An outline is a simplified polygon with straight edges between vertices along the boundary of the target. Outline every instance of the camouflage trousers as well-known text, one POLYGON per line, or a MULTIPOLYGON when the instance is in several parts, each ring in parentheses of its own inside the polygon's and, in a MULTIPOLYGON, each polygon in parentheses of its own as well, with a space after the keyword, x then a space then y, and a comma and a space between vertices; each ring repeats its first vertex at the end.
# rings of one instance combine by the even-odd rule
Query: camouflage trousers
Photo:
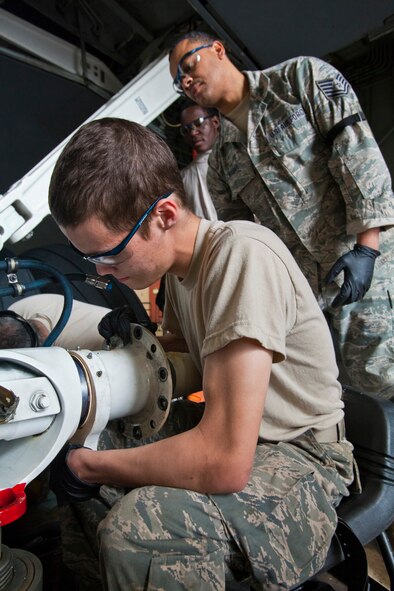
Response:
MULTIPOLYGON (((329 322, 336 351, 341 382, 351 386, 358 390, 387 399, 394 399, 394 314, 393 310, 394 296, 394 229, 381 232, 380 249, 381 255, 377 258, 371 287, 361 301, 333 309, 330 304, 339 291, 338 287, 324 285, 323 278, 318 276, 315 262, 297 260, 308 280, 329 322)), ((339 275, 340 284, 343 278, 339 275)))
MULTIPOLYGON (((99 553, 97 538, 97 529, 100 522, 114 505, 126 495, 126 490, 119 487, 103 485, 100 489, 100 497, 86 502, 59 507, 59 513, 61 532, 63 561, 77 577, 79 591, 98 591, 102 589, 98 557, 99 553)), ((204 405, 182 400, 174 400, 171 405, 169 415, 165 424, 158 434, 142 441, 133 438, 133 423, 126 418, 110 421, 100 436, 98 449, 123 449, 147 444, 193 428, 201 419, 204 409, 204 405)))
POLYGON ((337 310, 330 310, 331 328, 336 349, 339 367, 345 371, 341 377, 341 382, 352 386, 358 390, 383 398, 394 400, 394 334, 393 327, 394 317, 391 305, 391 293, 394 297, 394 289, 388 290, 385 283, 380 284, 375 281, 373 286, 367 293, 362 301, 345 306, 337 310))
POLYGON ((110 591, 158 591, 223 590, 227 582, 247 578, 252 589, 282 590, 310 577, 323 565, 336 525, 336 507, 343 496, 348 495, 347 487, 353 479, 352 447, 349 443, 319 444, 310 432, 291 442, 274 444, 266 442, 257 446, 253 470, 248 484, 242 492, 224 495, 208 495, 186 490, 152 486, 132 490, 117 502, 105 517, 109 503, 103 499, 73 506, 75 526, 79 524, 80 541, 74 540, 74 558, 89 572, 91 589, 100 590, 98 574, 100 566, 103 588, 110 591), (88 550, 79 551, 84 535, 88 550))
POLYGON ((361 391, 394 401, 394 314, 393 310, 394 292, 394 265, 393 252, 387 249, 385 232, 381 232, 382 239, 381 256, 376 259, 374 275, 371 287, 361 301, 346 305, 337 309, 327 308, 331 321, 331 326, 339 359, 349 379, 348 384, 361 391))

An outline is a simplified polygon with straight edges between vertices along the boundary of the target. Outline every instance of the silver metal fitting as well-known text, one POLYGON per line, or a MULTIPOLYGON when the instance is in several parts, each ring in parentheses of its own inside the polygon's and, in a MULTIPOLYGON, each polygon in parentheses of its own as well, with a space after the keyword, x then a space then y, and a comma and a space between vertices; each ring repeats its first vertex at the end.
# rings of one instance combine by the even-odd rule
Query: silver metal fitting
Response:
POLYGON ((111 282, 109 279, 106 280, 98 276, 86 275, 85 282, 87 284, 97 288, 98 289, 106 290, 111 288, 112 287, 111 282))
POLYGON ((29 403, 31 408, 36 412, 40 412, 46 410, 50 405, 50 400, 46 393, 43 391, 38 391, 33 394, 30 399, 29 403))

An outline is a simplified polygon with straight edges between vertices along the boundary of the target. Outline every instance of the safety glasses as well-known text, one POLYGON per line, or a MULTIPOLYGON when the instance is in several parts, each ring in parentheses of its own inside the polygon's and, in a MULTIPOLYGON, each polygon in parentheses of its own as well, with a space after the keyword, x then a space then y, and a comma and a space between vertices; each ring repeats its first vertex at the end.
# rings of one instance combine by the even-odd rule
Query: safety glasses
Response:
POLYGON ((202 127, 206 124, 206 120, 214 116, 212 115, 208 115, 204 116, 201 116, 195 119, 191 122, 187 124, 181 125, 180 130, 181 136, 185 136, 198 129, 202 127))
POLYGON ((182 85, 183 77, 191 75, 197 64, 201 60, 201 56, 198 52, 206 48, 212 47, 213 44, 205 44, 192 49, 184 54, 181 58, 178 63, 176 75, 173 81, 173 86, 176 92, 180 94, 184 94, 182 85))
POLYGON ((69 243, 71 248, 86 260, 94 264, 107 265, 113 265, 117 263, 115 257, 121 252, 122 252, 148 216, 152 211, 159 201, 168 197, 172 194, 172 190, 156 199, 139 219, 124 239, 115 247, 111 250, 95 254, 87 255, 78 250, 70 241, 69 243))

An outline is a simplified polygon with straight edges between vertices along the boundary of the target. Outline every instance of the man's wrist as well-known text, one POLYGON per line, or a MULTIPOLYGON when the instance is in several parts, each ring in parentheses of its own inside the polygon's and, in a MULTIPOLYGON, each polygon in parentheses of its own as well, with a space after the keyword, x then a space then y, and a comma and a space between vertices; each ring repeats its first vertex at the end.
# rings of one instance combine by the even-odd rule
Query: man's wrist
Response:
POLYGON ((72 449, 68 452, 66 461, 69 468, 81 481, 91 484, 95 484, 96 482, 92 475, 91 463, 92 455, 94 451, 88 448, 80 447, 81 448, 72 449))
POLYGON ((379 250, 380 230, 380 226, 375 228, 371 228, 357 234, 356 239, 357 244, 378 250, 379 250))

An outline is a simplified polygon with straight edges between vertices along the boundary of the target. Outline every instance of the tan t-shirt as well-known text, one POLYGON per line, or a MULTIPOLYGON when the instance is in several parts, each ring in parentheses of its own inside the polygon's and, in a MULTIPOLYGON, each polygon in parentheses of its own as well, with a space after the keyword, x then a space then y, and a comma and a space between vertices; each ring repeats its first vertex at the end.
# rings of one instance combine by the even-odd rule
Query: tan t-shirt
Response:
POLYGON ((245 139, 246 139, 248 120, 250 96, 249 92, 234 109, 230 112, 226 114, 226 118, 233 122, 236 127, 245 134, 245 139))
POLYGON ((260 432, 261 437, 274 441, 293 439, 311 427, 324 429, 337 423, 343 416, 340 385, 336 378, 338 373, 331 337, 324 317, 306 280, 286 246, 275 234, 265 227, 246 221, 216 222, 201 220, 191 263, 187 276, 181 281, 173 275, 167 274, 166 291, 166 304, 163 328, 185 338, 195 365, 203 372, 204 358, 235 340, 242 338, 256 339, 264 348, 273 351, 273 365, 260 432))
MULTIPOLYGON (((111 309, 104 307, 90 304, 74 300, 71 313, 66 325, 63 330, 55 341, 53 345, 69 349, 78 349, 100 350, 103 348, 104 340, 97 330, 97 326, 101 319, 111 309)), ((26 319, 37 320, 43 323, 50 333, 60 318, 63 309, 64 297, 58 294, 38 294, 18 300, 8 308, 14 311, 26 319)))

